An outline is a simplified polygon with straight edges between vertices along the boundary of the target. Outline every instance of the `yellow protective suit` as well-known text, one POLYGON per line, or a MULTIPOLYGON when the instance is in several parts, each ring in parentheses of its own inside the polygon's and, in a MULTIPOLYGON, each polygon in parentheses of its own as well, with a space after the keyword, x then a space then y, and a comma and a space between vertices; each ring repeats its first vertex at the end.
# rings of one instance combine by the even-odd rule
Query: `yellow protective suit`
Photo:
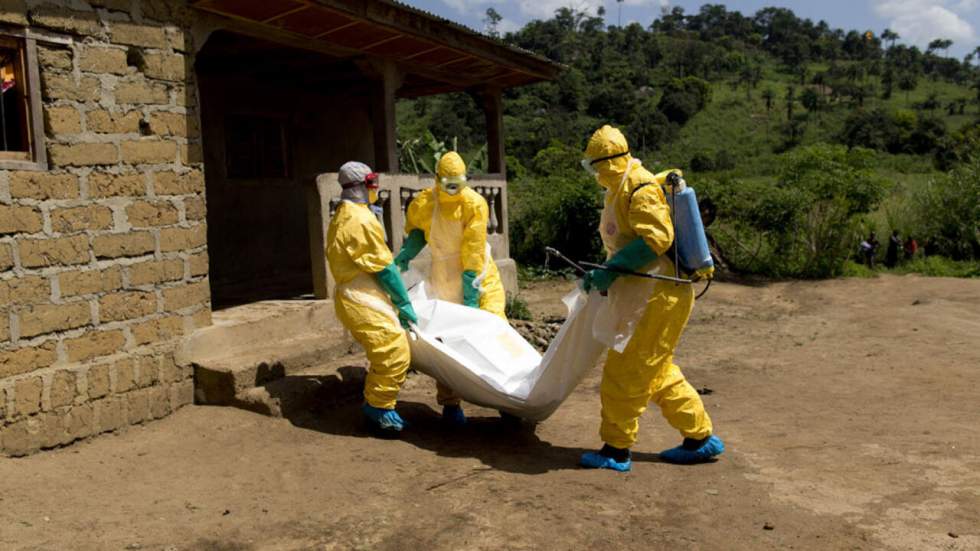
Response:
POLYGON ((410 364, 410 351, 407 335, 399 323, 397 313, 387 294, 378 284, 374 275, 393 262, 392 253, 386 244, 383 228, 367 204, 342 201, 331 220, 328 231, 326 254, 335 283, 334 303, 337 316, 365 351, 370 364, 365 383, 364 397, 367 403, 376 408, 393 409, 410 364))
MULTIPOLYGON (((640 417, 651 401, 657 404, 666 420, 686 438, 703 439, 712 434, 712 424, 696 391, 685 379, 678 366, 673 363, 673 353, 690 315, 694 300, 692 286, 659 281, 654 286, 645 308, 641 311, 632 336, 621 353, 611 349, 607 356, 601 385, 602 417, 600 436, 605 443, 620 449, 630 448, 636 442, 640 417)), ((600 233, 609 258, 629 242, 640 236, 659 257, 641 271, 648 271, 659 268, 661 273, 673 274, 673 264, 665 254, 673 242, 674 234, 668 205, 660 184, 666 174, 655 176, 629 155, 628 142, 619 130, 606 125, 593 134, 585 153, 586 159, 597 159, 626 154, 594 163, 598 181, 606 190, 600 233)), ((617 293, 629 292, 633 286, 648 284, 647 280, 621 275, 608 290, 612 300, 617 293)))
MULTIPOLYGON (((487 242, 487 228, 489 209, 485 199, 469 187, 463 187, 457 195, 448 195, 437 186, 423 191, 414 198, 408 207, 405 230, 407 234, 417 229, 423 231, 432 257, 429 285, 433 295, 437 298, 459 304, 463 303, 462 286, 463 271, 475 271, 481 284, 480 308, 505 319, 506 296, 497 267, 490 254, 490 248, 487 242)), ((465 167, 457 154, 450 152, 443 156, 437 169, 437 178, 465 176, 465 167)), ((439 383, 437 387, 437 402, 441 405, 458 404, 460 400, 453 390, 439 383)))

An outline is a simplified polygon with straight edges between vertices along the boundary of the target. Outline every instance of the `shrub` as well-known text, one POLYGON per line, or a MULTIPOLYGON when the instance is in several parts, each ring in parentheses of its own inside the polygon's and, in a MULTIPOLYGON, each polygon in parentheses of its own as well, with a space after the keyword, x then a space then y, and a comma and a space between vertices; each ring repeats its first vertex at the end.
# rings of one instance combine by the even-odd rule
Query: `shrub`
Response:
POLYGON ((579 168, 580 150, 554 141, 550 146, 539 152, 531 163, 533 174, 510 184, 509 193, 511 249, 513 257, 520 262, 541 265, 545 259, 544 247, 553 246, 574 259, 601 259, 602 246, 597 231, 602 203, 601 190, 595 180, 579 168))
POLYGON ((912 198, 912 203, 918 215, 918 225, 924 243, 927 239, 934 251, 957 260, 973 259, 980 258, 980 156, 975 156, 942 177, 931 181, 914 192, 912 198))
POLYGON ((875 277, 876 273, 864 264, 855 262, 847 259, 843 264, 841 272, 841 277, 862 278, 870 278, 875 277))
POLYGON ((505 310, 505 314, 508 319, 515 320, 522 320, 529 321, 533 319, 532 314, 526 302, 518 295, 507 294, 505 310))
POLYGON ((728 261, 736 270, 780 277, 827 277, 841 274, 860 234, 861 217, 877 207, 887 186, 869 167, 874 156, 871 151, 859 149, 849 151, 843 146, 817 145, 796 150, 781 157, 776 181, 762 180, 694 183, 704 197, 710 198, 718 208, 719 223, 710 230, 723 250, 728 261))
POLYGON ((669 81, 658 104, 658 108, 670 121, 683 125, 692 117, 706 106, 710 99, 710 83, 695 77, 686 77, 682 79, 673 79, 669 81))
POLYGON ((715 162, 710 156, 704 153, 696 153, 692 158, 690 162, 690 169, 696 172, 709 172, 715 170, 715 162))

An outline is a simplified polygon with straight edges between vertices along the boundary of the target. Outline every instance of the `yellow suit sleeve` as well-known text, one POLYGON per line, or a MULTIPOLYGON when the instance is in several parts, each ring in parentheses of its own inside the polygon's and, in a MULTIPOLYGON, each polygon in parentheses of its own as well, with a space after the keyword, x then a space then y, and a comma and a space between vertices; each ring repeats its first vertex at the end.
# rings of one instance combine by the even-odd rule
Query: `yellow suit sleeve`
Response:
POLYGON ((432 209, 428 208, 432 199, 432 192, 429 190, 425 190, 414 197, 409 204, 406 215, 405 230, 406 236, 416 229, 421 230, 426 233, 428 239, 428 230, 431 224, 432 209), (424 214, 428 211, 428 215, 424 214))
POLYGON ((355 265, 363 271, 370 273, 376 273, 393 263, 393 256, 385 241, 383 229, 375 220, 360 220, 352 219, 345 232, 343 247, 355 265))
POLYGON ((487 236, 487 225, 489 217, 489 209, 485 199, 474 192, 473 197, 468 199, 464 212, 463 229, 463 235, 461 247, 461 258, 464 271, 472 271, 480 274, 484 271, 487 236))
POLYGON ((665 254, 673 242, 674 236, 674 230, 671 222, 669 207, 659 186, 652 184, 643 187, 636 191, 630 201, 628 217, 630 228, 644 240, 651 250, 659 256, 665 254))

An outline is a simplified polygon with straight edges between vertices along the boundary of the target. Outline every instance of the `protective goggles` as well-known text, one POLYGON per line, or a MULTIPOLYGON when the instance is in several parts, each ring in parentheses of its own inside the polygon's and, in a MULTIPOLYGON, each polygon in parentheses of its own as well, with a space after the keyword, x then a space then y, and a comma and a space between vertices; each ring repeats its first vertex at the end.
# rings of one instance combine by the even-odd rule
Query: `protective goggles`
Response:
POLYGON ((372 172, 366 175, 362 181, 345 184, 341 185, 342 189, 346 189, 357 186, 363 185, 369 189, 375 190, 379 188, 379 174, 372 172))
POLYGON ((595 164, 600 162, 605 161, 624 156, 629 155, 629 151, 628 151, 611 155, 595 159, 588 159, 586 158, 581 160, 581 166, 588 172, 592 175, 595 175, 597 172, 594 167, 595 164))
POLYGON ((459 176, 440 177, 439 184, 443 191, 450 195, 456 195, 466 186, 467 180, 464 174, 459 176))
POLYGON ((366 187, 370 189, 377 189, 379 186, 379 174, 372 172, 365 176, 364 182, 363 182, 366 187))

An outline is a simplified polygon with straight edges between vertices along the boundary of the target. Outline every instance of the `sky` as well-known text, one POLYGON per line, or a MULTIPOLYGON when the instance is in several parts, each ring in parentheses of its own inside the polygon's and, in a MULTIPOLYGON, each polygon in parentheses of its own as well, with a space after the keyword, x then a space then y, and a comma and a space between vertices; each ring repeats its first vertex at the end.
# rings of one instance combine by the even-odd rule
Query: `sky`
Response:
POLYGON ((606 6, 606 24, 617 25, 620 7, 622 24, 635 21, 647 26, 659 15, 663 7, 682 6, 687 13, 696 12, 703 3, 723 4, 730 9, 749 15, 764 7, 771 6, 790 8, 799 16, 818 21, 823 19, 834 28, 871 30, 878 34, 887 27, 901 35, 901 42, 925 48, 932 39, 941 38, 954 40, 948 54, 960 58, 980 45, 980 0, 731 0, 624 0, 620 6, 615 0, 401 0, 406 3, 463 24, 477 30, 483 30, 486 8, 493 7, 504 17, 498 28, 503 32, 517 29, 530 20, 549 18, 559 7, 572 7, 594 11, 599 6, 606 6))

